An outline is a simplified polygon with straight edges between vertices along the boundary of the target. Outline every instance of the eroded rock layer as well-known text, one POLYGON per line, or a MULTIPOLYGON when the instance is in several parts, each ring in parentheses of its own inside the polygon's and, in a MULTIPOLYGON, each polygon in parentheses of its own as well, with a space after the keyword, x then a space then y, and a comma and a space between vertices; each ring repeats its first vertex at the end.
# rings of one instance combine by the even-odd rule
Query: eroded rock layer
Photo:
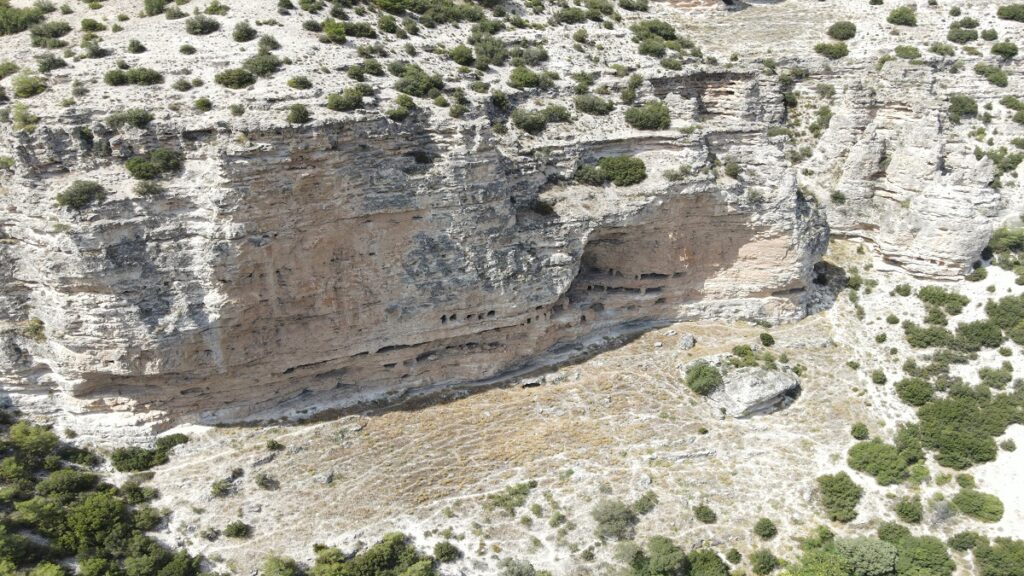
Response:
POLYGON ((781 93, 773 80, 753 73, 741 76, 700 73, 656 84, 678 118, 704 122, 698 132, 585 131, 556 140, 496 137, 485 122, 433 125, 425 118, 399 124, 376 117, 297 128, 184 131, 169 128, 112 133, 97 123, 89 148, 110 146, 111 158, 97 158, 70 129, 43 127, 33 134, 6 134, 20 161, 18 174, 5 180, 4 246, 4 385, 21 399, 80 415, 121 413, 129 418, 163 425, 189 419, 228 421, 265 416, 277 410, 350 405, 428 387, 485 381, 582 352, 582 342, 676 320, 711 316, 781 320, 802 316, 813 265, 823 252, 828 233, 822 215, 797 192, 795 174, 762 128, 782 121, 781 93), (159 199, 117 195, 87 212, 53 211, 51 197, 72 180, 86 175, 117 190, 120 160, 157 145, 180 147, 187 153, 186 170, 159 199), (644 158, 650 178, 638 186, 601 188, 572 183, 576 166, 615 153, 644 158), (750 159, 741 182, 712 171, 716 157, 738 154, 750 159), (46 338, 30 339, 23 328, 30 319, 42 320, 46 338), (693 175, 669 181, 661 172, 686 162, 693 175), (738 89, 720 93, 724 81, 738 89))

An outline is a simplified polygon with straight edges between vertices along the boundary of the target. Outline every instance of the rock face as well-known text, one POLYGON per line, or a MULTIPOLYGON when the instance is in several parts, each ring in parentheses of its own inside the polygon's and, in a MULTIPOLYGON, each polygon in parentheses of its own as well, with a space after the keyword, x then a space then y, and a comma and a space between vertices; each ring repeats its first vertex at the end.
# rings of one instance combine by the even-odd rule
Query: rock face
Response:
MULTIPOLYGON (((767 14, 807 15, 814 25, 783 15, 767 33, 807 34, 837 17, 825 3, 752 3, 744 10, 719 10, 719 2, 656 3, 646 12, 623 12, 621 24, 578 23, 591 40, 582 42, 539 4, 499 33, 508 50, 546 48, 534 67, 548 67, 550 86, 512 90, 509 64, 476 71, 456 65, 440 47, 467 41, 468 21, 406 36, 406 54, 446 81, 449 96, 467 103, 463 117, 425 97, 399 122, 384 114, 398 96, 395 77, 366 75, 365 109, 345 112, 325 108, 326 93, 340 91, 338 79, 373 53, 387 65, 405 58, 382 40, 352 37, 345 45, 320 42, 301 11, 279 15, 272 3, 236 3, 221 19, 224 31, 242 21, 259 23, 281 39, 284 73, 241 92, 216 85, 216 73, 255 54, 255 42, 241 45, 224 32, 197 39, 201 52, 184 56, 182 23, 160 17, 140 18, 102 38, 113 47, 141 37, 149 50, 125 55, 127 65, 157 68, 190 96, 161 88, 103 85, 111 59, 84 58, 47 76, 48 91, 28 100, 38 128, 0 124, 0 156, 14 165, 0 170, 0 384, 12 399, 31 410, 74 419, 79 430, 117 433, 189 421, 227 422, 391 399, 406 393, 493 381, 581 354, 599 341, 673 321, 703 318, 795 319, 806 313, 814 265, 823 255, 830 232, 864 239, 894 264, 923 276, 945 278, 965 272, 1000 218, 1021 204, 1020 184, 1008 179, 997 189, 992 160, 975 152, 966 127, 950 126, 945 114, 951 81, 991 105, 1000 95, 978 75, 957 74, 953 60, 929 54, 915 61, 875 61, 897 41, 867 3, 837 6, 864 24, 848 61, 825 64, 809 46, 801 57, 763 63, 737 55, 732 25, 751 47, 780 40, 751 32, 767 14), (628 26, 639 19, 661 18, 685 29, 691 15, 712 23, 707 55, 680 42, 665 62, 640 54, 628 26), (159 146, 183 151, 186 165, 156 196, 137 196, 123 161, 159 146), (572 179, 580 167, 617 154, 643 159, 648 179, 631 186, 585 186, 572 179), (637 104, 658 98, 671 110, 670 129, 640 131, 627 124, 619 96, 634 87, 637 104), (541 109, 555 102, 571 107, 572 122, 552 124, 537 136, 508 124, 511 109, 541 109), (96 180, 107 188, 107 200, 79 212, 56 207, 53 198, 76 180, 96 180), (144 105, 158 112, 147 128, 111 127, 107 114, 144 105), (580 88, 609 97, 612 114, 592 116, 572 103, 580 88), (312 108, 312 122, 296 126, 284 120, 293 103, 312 108), (208 114, 189 110, 200 93, 218 103, 208 114), (293 90, 283 76, 308 75, 309 90, 293 90), (229 115, 229 102, 245 103, 245 116, 229 115), (642 71, 638 89, 626 76, 642 71), (805 131, 817 112, 819 127, 805 131)), ((5 37, 0 56, 25 63, 40 53, 26 33, 5 37)), ((139 7, 128 0, 110 0, 88 15, 113 21, 139 7)), ((945 11, 921 26, 923 41, 945 37, 945 11)), ((69 40, 78 46, 82 14, 72 13, 69 40)), ((365 26, 376 26, 376 14, 360 14, 365 26)), ((985 21, 1007 35, 1006 23, 985 21)))
MULTIPOLYGON (((1019 184, 1010 180, 1002 194, 993 185, 996 171, 989 157, 977 158, 974 152, 977 143, 965 139, 947 117, 948 104, 936 85, 943 79, 943 70, 911 65, 903 61, 884 62, 884 72, 870 79, 847 75, 846 96, 833 107, 833 120, 801 175, 801 185, 826 203, 829 222, 834 235, 869 240, 886 260, 919 276, 948 279, 964 273, 984 248, 1001 212, 1010 205, 1004 198, 1019 198, 1019 184)), ((960 90, 998 102, 998 90, 976 75, 962 77, 960 90)))
POLYGON ((18 155, 16 174, 4 176, 4 314, 3 361, 5 388, 21 402, 81 416, 121 414, 137 423, 244 420, 280 411, 348 405, 424 388, 490 380, 536 364, 590 336, 635 330, 670 321, 715 316, 782 320, 800 317, 813 265, 823 253, 828 232, 822 217, 796 190, 796 178, 762 128, 782 120, 781 94, 773 79, 754 73, 702 72, 673 77, 653 86, 684 122, 701 118, 705 129, 687 134, 669 131, 641 135, 624 124, 593 133, 583 123, 537 140, 495 136, 485 122, 434 124, 424 117, 398 124, 373 115, 301 128, 246 129, 244 142, 231 130, 178 131, 172 126, 114 133, 96 123, 91 147, 110 147, 111 158, 95 158, 69 127, 49 125, 32 134, 4 132, 4 147, 18 155), (185 149, 187 167, 162 198, 141 198, 129 195, 118 161, 157 144, 185 149), (568 180, 578 165, 612 154, 634 154, 647 162, 648 181, 627 188, 581 186, 568 180), (108 183, 112 198, 82 213, 54 209, 50 199, 73 180, 85 177, 108 183), (740 180, 715 173, 713 157, 751 157, 740 180), (44 322, 46 339, 32 340, 21 329, 31 317, 44 322), (685 162, 694 167, 692 176, 670 182, 661 172, 685 162))

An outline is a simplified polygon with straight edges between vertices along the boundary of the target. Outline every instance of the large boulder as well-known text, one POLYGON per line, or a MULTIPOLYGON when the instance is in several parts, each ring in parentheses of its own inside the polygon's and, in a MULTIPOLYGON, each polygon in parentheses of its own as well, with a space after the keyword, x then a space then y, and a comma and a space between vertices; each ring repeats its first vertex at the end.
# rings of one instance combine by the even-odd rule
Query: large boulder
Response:
POLYGON ((790 405, 800 392, 800 382, 798 377, 789 370, 774 370, 757 367, 735 369, 723 374, 723 384, 708 397, 709 401, 717 407, 723 415, 735 418, 744 418, 756 415, 772 413, 790 405))

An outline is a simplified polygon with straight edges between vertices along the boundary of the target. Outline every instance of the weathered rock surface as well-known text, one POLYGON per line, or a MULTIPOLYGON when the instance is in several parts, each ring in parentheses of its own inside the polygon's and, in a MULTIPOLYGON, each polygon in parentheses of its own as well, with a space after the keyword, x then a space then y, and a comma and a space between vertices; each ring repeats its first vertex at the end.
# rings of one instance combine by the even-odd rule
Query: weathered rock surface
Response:
MULTIPOLYGON (((396 123, 382 114, 396 94, 391 78, 379 79, 367 110, 343 113, 323 108, 325 92, 338 91, 339 72, 362 60, 351 45, 320 44, 295 13, 273 27, 290 62, 286 72, 245 92, 231 92, 213 83, 214 73, 251 55, 224 33, 202 38, 203 54, 181 57, 181 23, 150 17, 103 38, 113 45, 139 35, 150 50, 124 57, 177 77, 203 79, 203 89, 184 96, 150 88, 102 86, 108 61, 86 59, 51 74, 49 91, 29 102, 41 121, 33 133, 0 125, 0 156, 14 157, 14 169, 0 171, 0 384, 23 407, 66 415, 98 433, 127 424, 158 427, 184 421, 235 421, 399 397, 407 392, 493 381, 555 361, 570 359, 615 336, 678 320, 713 317, 788 320, 805 314, 813 272, 830 232, 866 239, 891 262, 924 276, 949 277, 966 271, 1000 218, 1021 205, 1019 182, 1008 178, 996 189, 991 159, 975 157, 967 126, 951 126, 944 115, 950 91, 971 89, 982 105, 997 101, 1000 93, 971 72, 955 73, 949 60, 927 53, 919 63, 891 61, 875 72, 877 56, 899 42, 875 21, 864 26, 848 62, 827 65, 795 36, 779 62, 770 67, 714 49, 718 61, 687 56, 678 71, 657 67, 638 53, 625 26, 584 25, 601 46, 600 55, 585 56, 563 28, 516 28, 502 33, 507 40, 546 46, 559 79, 550 90, 518 91, 505 87, 509 67, 492 68, 479 76, 509 91, 512 104, 537 109, 553 101, 571 106, 577 70, 622 64, 645 73, 638 101, 661 98, 671 109, 671 130, 641 132, 627 125, 620 108, 607 117, 575 113, 573 123, 553 124, 540 136, 492 129, 502 117, 486 93, 466 93, 471 110, 459 121, 424 98, 408 120, 396 123), (122 161, 158 146, 180 149, 188 157, 184 168, 157 197, 137 197, 122 161), (578 167, 613 154, 643 158, 649 178, 635 187, 586 187, 571 180, 578 167), (79 213, 55 207, 54 195, 79 178, 103 182, 108 200, 79 213), (158 112, 148 129, 111 129, 103 118, 111 111, 142 105, 158 112), (298 101, 314 109, 313 122, 298 127, 284 122, 287 107, 298 101), (832 121, 814 138, 804 132, 818 106, 831 105, 832 121), (185 111, 198 95, 210 95, 219 105, 206 115, 185 111), (286 87, 285 76, 308 74, 314 88, 303 93, 286 87), (226 103, 243 101, 250 112, 239 118, 228 115, 226 103), (25 327, 40 320, 46 338, 30 338, 25 327), (95 84, 88 96, 73 97, 82 79, 95 84), (731 178, 721 166, 732 159, 743 169, 731 178), (784 93, 798 95, 799 108, 786 108, 784 93), (834 85, 834 97, 816 89, 821 82, 834 85), (665 172, 683 166, 685 176, 669 179, 665 172), (807 69, 796 81, 787 67, 807 69), (793 156, 804 145, 810 158, 793 156)), ((626 20, 659 17, 689 27, 691 16, 727 26, 797 7, 808 20, 859 16, 869 6, 811 2, 726 11, 653 4, 650 14, 625 13, 626 20)), ((474 79, 429 45, 463 42, 466 28, 443 26, 415 39, 423 65, 455 84, 474 79)), ((222 24, 278 17, 271 4, 237 3, 222 24)), ((4 39, 2 56, 25 62, 37 53, 25 34, 4 39)), ((628 79, 605 72, 591 89, 614 96, 628 79)), ((114 19, 129 3, 112 0, 87 16, 114 19)), ((920 29, 940 40, 946 16, 936 13, 920 29)), ((1008 30, 986 13, 982 25, 1008 30)), ((1013 131, 1003 130, 993 144, 1003 144, 1013 131)), ((738 38, 711 25, 717 38, 738 38)))
POLYGON ((770 413, 786 407, 800 394, 800 379, 792 372, 780 370, 770 370, 762 368, 748 367, 734 369, 725 375, 723 385, 709 396, 709 400, 725 417, 742 418, 770 413))

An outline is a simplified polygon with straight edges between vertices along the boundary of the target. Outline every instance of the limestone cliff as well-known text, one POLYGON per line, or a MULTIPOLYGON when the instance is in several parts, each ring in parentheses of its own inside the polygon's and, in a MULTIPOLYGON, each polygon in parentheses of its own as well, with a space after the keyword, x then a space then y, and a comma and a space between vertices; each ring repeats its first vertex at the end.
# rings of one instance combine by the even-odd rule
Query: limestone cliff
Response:
MULTIPOLYGON (((515 55, 508 64, 473 69, 453 63, 448 49, 466 40, 469 23, 454 23, 358 37, 352 24, 344 44, 317 37, 306 13, 242 2, 220 15, 221 32, 192 38, 170 17, 131 18, 102 39, 112 45, 141 37, 149 50, 124 55, 123 68, 142 66, 161 71, 177 88, 109 85, 110 58, 86 57, 47 73, 47 92, 18 100, 20 122, 0 125, 0 154, 14 164, 0 173, 0 322, 0 377, 5 391, 22 406, 71 418, 98 432, 127 423, 159 428, 183 421, 228 422, 392 399, 404 393, 486 382, 576 356, 594 341, 677 320, 709 317, 788 321, 807 313, 814 266, 823 255, 830 231, 867 240, 893 263, 917 274, 940 278, 966 272, 1000 218, 1016 205, 1020 184, 1008 178, 997 188, 990 158, 973 154, 965 126, 951 126, 945 114, 951 79, 968 79, 983 105, 1001 93, 938 55, 909 62, 874 59, 898 41, 875 32, 884 19, 864 15, 874 7, 781 3, 734 12, 708 8, 707 3, 653 3, 648 12, 585 13, 572 34, 566 9, 510 2, 486 15, 512 23, 472 28, 475 39, 494 32, 515 55), (354 111, 325 108, 325 94, 355 87, 368 53, 392 64, 412 56, 446 88, 397 115, 388 110, 400 91, 393 77, 365 75, 365 95, 354 111), (245 21, 284 40, 273 65, 286 70, 241 91, 218 85, 218 73, 256 54, 255 43, 234 43, 225 28, 245 21), (854 14, 867 22, 848 62, 828 64, 812 53, 790 54, 819 23, 854 14), (185 168, 162 183, 163 194, 139 196, 124 161, 159 147, 182 151, 185 168), (643 159, 648 177, 638 185, 590 187, 573 178, 578 169, 610 155, 643 159), (778 60, 736 55, 715 42, 760 42, 743 36, 758 18, 772 18, 791 40, 778 60), (670 59, 639 54, 630 24, 658 17, 704 44, 672 40, 670 59), (508 122, 509 109, 536 110, 553 103, 569 106, 571 119, 532 135, 508 122), (625 102, 663 101, 671 113, 668 129, 640 130, 625 121, 625 102), (81 211, 58 207, 53 198, 77 179, 103 183, 108 197, 81 211), (512 89, 512 64, 529 58, 549 71, 532 86, 512 89), (156 114, 143 128, 115 127, 108 113, 143 106, 156 114), (597 116, 572 106, 575 93, 605 94, 616 110, 597 116), (787 9, 816 22, 789 35, 787 9), (285 120, 295 103, 314 109, 308 123, 285 120), (830 119, 805 133, 820 104, 830 119), (295 90, 285 76, 304 78, 307 88, 295 90), (449 114, 446 95, 464 109, 449 114), (193 108, 195 96, 212 99, 193 108)), ((0 57, 25 62, 40 52, 27 33, 6 37, 0 57)), ((76 31, 84 16, 122 23, 116 14, 139 10, 126 0, 111 0, 92 13, 66 16, 76 31)), ((374 12, 347 12, 340 2, 330 9, 363 24, 379 22, 374 12)), ((430 15, 408 15, 413 25, 430 15)))

